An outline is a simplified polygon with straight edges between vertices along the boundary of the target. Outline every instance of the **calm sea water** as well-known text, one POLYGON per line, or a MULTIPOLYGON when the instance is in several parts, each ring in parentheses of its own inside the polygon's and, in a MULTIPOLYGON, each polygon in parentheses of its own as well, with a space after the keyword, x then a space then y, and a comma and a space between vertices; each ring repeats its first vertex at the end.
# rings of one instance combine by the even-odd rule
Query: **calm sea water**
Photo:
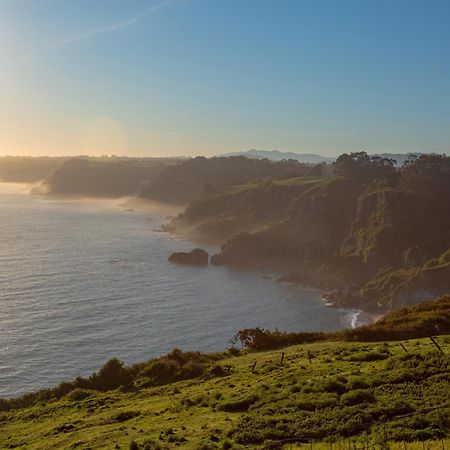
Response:
POLYGON ((0 397, 14 396, 92 373, 111 357, 116 356, 128 363, 140 361, 168 352, 175 347, 204 351, 223 350, 236 330, 257 326, 287 330, 336 330, 349 325, 355 316, 349 311, 328 308, 322 303, 319 293, 263 279, 261 273, 235 271, 218 267, 200 268, 173 265, 166 260, 170 252, 189 249, 194 245, 157 231, 165 218, 155 213, 127 211, 115 201, 64 201, 28 195, 26 186, 0 184, 0 397))

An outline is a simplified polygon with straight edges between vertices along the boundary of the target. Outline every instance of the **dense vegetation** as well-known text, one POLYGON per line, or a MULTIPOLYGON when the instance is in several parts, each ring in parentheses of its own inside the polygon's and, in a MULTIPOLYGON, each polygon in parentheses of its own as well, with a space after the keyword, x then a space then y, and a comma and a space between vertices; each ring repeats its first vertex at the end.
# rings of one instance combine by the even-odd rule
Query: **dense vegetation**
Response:
POLYGON ((440 334, 450 334, 450 294, 441 298, 411 307, 400 309, 388 314, 374 324, 352 329, 347 329, 334 333, 302 332, 294 332, 272 331, 259 328, 240 330, 233 338, 233 343, 240 344, 242 348, 258 351, 280 348, 291 345, 333 340, 338 341, 349 341, 370 342, 419 338, 440 334))
POLYGON ((212 363, 224 355, 204 355, 197 352, 183 352, 177 348, 165 356, 127 367, 118 358, 113 358, 103 365, 99 371, 86 378, 78 377, 74 381, 64 382, 54 388, 44 389, 38 392, 26 394, 21 397, 10 399, 0 399, 0 411, 7 411, 26 407, 44 401, 48 401, 61 398, 68 395, 74 398, 80 398, 84 396, 87 390, 104 392, 120 388, 125 391, 133 391, 140 388, 163 385, 185 379, 195 378, 203 374, 208 370, 215 374, 212 363))
POLYGON ((85 196, 92 197, 117 197, 138 194, 150 181, 154 177, 162 171, 167 164, 171 164, 175 162, 169 159, 112 157, 92 158, 71 158, 45 180, 38 192, 54 195, 85 196))
POLYGON ((317 286, 334 292, 329 296, 329 300, 338 305, 357 305, 369 310, 384 310, 418 302, 450 292, 450 157, 436 155, 424 155, 408 160, 400 169, 396 168, 393 160, 361 153, 341 155, 334 163, 334 177, 313 176, 274 178, 211 189, 199 199, 191 203, 183 214, 172 221, 167 229, 187 236, 225 242, 220 253, 212 258, 213 263, 239 267, 276 268, 291 273, 282 280, 317 286))
POLYGON ((141 195, 150 199, 169 203, 184 204, 197 198, 204 192, 209 192, 226 185, 243 183, 253 180, 259 180, 268 177, 281 178, 299 176, 303 176, 309 173, 310 169, 307 165, 302 164, 295 160, 286 160, 275 162, 264 159, 253 159, 240 156, 234 157, 215 157, 211 158, 199 157, 186 160, 179 164, 168 167, 150 182, 141 195))
MULTIPOLYGON (((242 157, 220 157, 208 158, 202 157, 180 160, 171 158, 79 157, 69 159, 52 173, 47 174, 46 179, 41 188, 41 192, 50 194, 113 197, 128 195, 139 195, 144 198, 166 203, 182 205, 196 198, 204 192, 221 186, 270 177, 281 177, 302 176, 310 172, 310 167, 295 160, 273 162, 268 160, 254 159, 242 157)), ((321 165, 315 170, 320 172, 321 165)))

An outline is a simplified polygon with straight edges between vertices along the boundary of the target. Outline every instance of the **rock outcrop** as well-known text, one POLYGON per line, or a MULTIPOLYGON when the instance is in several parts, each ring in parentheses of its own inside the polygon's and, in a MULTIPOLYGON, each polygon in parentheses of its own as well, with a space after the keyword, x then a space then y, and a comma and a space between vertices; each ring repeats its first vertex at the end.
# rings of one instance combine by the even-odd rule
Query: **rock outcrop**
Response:
POLYGON ((168 259, 172 262, 179 264, 187 265, 202 266, 207 266, 209 261, 209 254, 204 250, 200 248, 196 248, 188 252, 176 252, 171 254, 168 259))

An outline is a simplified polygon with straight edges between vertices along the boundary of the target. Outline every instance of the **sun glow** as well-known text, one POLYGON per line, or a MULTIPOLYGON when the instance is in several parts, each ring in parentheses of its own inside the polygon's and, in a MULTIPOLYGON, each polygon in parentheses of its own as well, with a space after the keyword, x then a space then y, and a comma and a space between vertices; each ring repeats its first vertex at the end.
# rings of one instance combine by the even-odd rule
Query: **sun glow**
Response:
POLYGON ((91 120, 86 124, 81 133, 81 145, 80 152, 83 154, 97 155, 108 154, 124 154, 125 148, 125 133, 120 123, 113 119, 108 117, 99 117, 91 120))

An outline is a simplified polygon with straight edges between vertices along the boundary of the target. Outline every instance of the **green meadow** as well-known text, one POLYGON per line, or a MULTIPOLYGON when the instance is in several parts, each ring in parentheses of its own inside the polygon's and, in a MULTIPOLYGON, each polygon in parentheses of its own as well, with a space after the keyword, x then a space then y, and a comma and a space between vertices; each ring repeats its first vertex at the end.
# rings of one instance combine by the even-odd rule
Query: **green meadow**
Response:
MULTIPOLYGON (((0 448, 53 449, 158 449, 186 448, 199 449, 282 448, 383 448, 437 449, 448 448, 450 392, 449 385, 449 359, 427 338, 391 342, 318 342, 262 352, 239 352, 205 355, 203 361, 207 368, 199 377, 151 387, 141 380, 141 385, 102 392, 78 388, 58 399, 31 402, 30 406, 13 408, 0 414, 0 448)), ((449 336, 439 336, 435 341, 448 353, 449 336)))

